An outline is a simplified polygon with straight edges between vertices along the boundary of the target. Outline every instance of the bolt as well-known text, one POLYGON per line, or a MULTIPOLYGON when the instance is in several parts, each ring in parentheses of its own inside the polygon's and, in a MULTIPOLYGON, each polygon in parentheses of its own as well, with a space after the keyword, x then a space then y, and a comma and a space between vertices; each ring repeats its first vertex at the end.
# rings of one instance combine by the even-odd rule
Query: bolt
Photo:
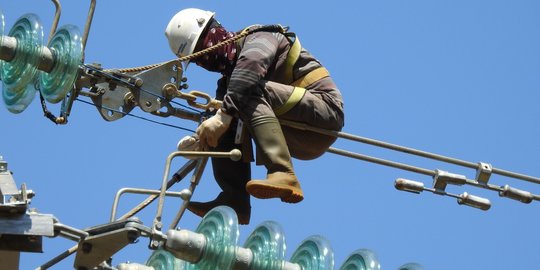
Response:
POLYGON ((138 78, 136 79, 135 80, 135 86, 140 87, 143 85, 143 80, 139 78, 138 78))
POLYGON ((149 101, 148 101, 144 104, 148 107, 151 107, 152 103, 149 101))
POLYGON ((92 249, 92 244, 86 242, 82 244, 82 249, 83 253, 90 253, 92 249))
POLYGON ((132 105, 136 103, 135 100, 135 99, 132 93, 130 92, 126 94, 124 98, 124 102, 127 104, 128 104, 132 105))
POLYGON ((159 241, 155 240, 152 240, 150 243, 150 249, 157 249, 159 246, 159 241))

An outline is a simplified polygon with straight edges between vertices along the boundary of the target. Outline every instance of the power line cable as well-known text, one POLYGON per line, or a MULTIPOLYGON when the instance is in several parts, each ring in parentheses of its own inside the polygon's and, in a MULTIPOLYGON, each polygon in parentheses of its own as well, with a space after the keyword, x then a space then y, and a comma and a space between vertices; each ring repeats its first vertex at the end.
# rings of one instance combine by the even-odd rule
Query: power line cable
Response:
POLYGON ((196 131, 191 129, 178 126, 158 121, 147 118, 129 113, 127 113, 114 109, 103 106, 97 105, 81 99, 77 98, 76 100, 85 104, 97 107, 97 108, 109 110, 118 113, 136 118, 142 120, 161 125, 178 129, 186 131, 195 133, 196 131))

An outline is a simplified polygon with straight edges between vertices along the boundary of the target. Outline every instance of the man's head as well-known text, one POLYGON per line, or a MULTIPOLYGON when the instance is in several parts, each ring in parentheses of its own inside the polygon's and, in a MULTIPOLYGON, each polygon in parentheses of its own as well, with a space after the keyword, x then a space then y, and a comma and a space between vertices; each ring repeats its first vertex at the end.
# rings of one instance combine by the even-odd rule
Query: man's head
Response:
MULTIPOLYGON (((214 17, 215 13, 193 8, 179 11, 170 21, 166 29, 166 33, 171 49, 179 58, 191 54, 195 51, 200 51, 222 42, 235 36, 235 33, 227 31, 214 17)), ((225 75, 231 73, 233 68, 236 52, 236 47, 235 43, 227 43, 212 51, 200 56, 192 61, 198 65, 209 71, 215 72, 219 72, 225 75)))
POLYGON ((171 20, 166 28, 165 34, 168 40, 170 48, 177 57, 183 57, 194 52, 196 46, 199 39, 209 23, 213 18, 215 13, 194 8, 190 8, 179 11, 171 20))

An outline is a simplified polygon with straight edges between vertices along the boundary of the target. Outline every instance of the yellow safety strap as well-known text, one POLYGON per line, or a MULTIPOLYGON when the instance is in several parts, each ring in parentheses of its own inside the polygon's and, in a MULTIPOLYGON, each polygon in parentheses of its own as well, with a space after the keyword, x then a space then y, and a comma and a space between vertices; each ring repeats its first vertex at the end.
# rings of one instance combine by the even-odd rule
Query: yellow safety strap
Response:
POLYGON ((299 87, 294 87, 294 89, 291 95, 286 102, 274 110, 274 113, 278 116, 285 114, 287 112, 295 106, 303 97, 307 89, 299 87))
POLYGON ((293 74, 293 70, 294 66, 298 59, 299 58, 302 47, 298 37, 294 36, 294 41, 289 50, 286 61, 285 67, 286 69, 283 74, 285 83, 286 82, 293 82, 294 79, 293 74))
POLYGON ((319 80, 328 77, 330 75, 327 69, 323 67, 320 67, 310 72, 304 76, 300 78, 291 84, 294 88, 293 92, 287 101, 279 107, 274 110, 274 113, 278 116, 285 114, 287 112, 300 102, 304 95, 307 90, 304 88, 319 80))
POLYGON ((330 76, 330 75, 327 69, 323 67, 320 67, 310 72, 304 76, 295 81, 290 85, 294 86, 301 87, 305 88, 313 83, 330 76))
MULTIPOLYGON (((302 48, 301 44, 297 36, 293 33, 286 33, 285 34, 292 43, 287 56, 285 65, 282 71, 283 82, 290 82, 290 85, 294 86, 294 90, 288 100, 274 111, 277 116, 285 114, 287 112, 300 102, 306 91, 305 87, 306 87, 317 81, 326 77, 330 76, 329 72, 323 67, 318 68, 310 72, 304 76, 294 81, 293 71, 295 64, 299 58, 302 48)), ((242 33, 253 27, 257 27, 259 25, 253 25, 244 29, 242 33)), ((241 44, 242 41, 238 41, 237 45, 241 44)))

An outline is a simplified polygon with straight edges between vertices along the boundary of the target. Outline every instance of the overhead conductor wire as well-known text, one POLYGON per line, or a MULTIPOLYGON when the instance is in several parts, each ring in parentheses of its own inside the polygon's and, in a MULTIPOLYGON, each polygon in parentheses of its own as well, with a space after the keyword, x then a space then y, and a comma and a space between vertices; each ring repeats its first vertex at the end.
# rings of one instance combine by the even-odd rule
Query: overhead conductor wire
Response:
POLYGON ((140 116, 129 113, 123 112, 115 109, 109 108, 91 103, 87 101, 77 98, 76 100, 83 103, 103 109, 109 110, 114 112, 129 116, 142 120, 157 124, 178 129, 195 133, 195 130, 174 125, 154 120, 140 116))

